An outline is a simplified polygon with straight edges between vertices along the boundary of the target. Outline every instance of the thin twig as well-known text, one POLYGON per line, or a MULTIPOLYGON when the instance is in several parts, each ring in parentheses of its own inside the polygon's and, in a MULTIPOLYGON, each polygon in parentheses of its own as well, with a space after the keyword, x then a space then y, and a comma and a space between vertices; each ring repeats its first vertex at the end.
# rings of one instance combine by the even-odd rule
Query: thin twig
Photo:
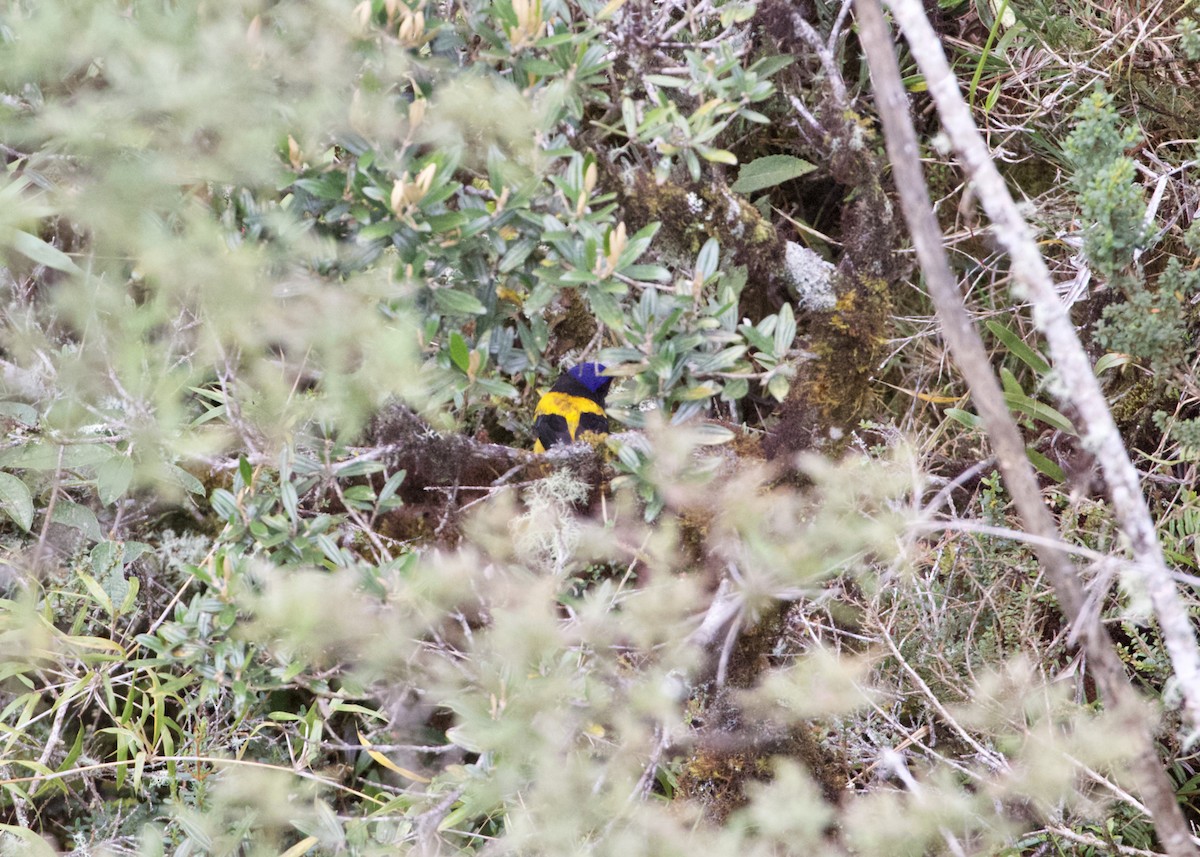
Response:
POLYGON ((44 557, 46 544, 55 509, 57 504, 60 487, 65 446, 60 444, 58 448, 58 456, 54 473, 51 484, 50 499, 44 514, 44 520, 35 549, 33 563, 35 570, 40 568, 44 557))

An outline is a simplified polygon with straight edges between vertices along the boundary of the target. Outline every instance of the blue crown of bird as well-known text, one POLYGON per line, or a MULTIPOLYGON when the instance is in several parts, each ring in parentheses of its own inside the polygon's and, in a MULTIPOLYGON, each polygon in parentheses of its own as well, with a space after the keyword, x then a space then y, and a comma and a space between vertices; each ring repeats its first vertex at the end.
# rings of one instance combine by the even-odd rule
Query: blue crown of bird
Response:
POLYGON ((556 380, 549 391, 540 398, 535 411, 534 431, 536 452, 543 452, 555 445, 573 443, 585 433, 607 434, 609 426, 604 402, 613 378, 603 376, 606 366, 595 362, 586 362, 574 366, 556 380))

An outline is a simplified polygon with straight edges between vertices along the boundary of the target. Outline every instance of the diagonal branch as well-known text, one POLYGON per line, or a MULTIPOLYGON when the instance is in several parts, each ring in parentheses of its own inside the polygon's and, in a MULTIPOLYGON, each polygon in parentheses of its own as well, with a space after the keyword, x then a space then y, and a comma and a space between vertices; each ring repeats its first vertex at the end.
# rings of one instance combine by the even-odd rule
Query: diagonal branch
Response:
POLYGON ((1094 453, 1106 480, 1115 517, 1132 550, 1133 571, 1150 599, 1172 666, 1181 700, 1183 717, 1190 733, 1185 744, 1200 734, 1200 652, 1190 622, 1164 558, 1151 515, 1141 492, 1139 475, 1129 457, 1091 365, 1066 310, 1056 294, 1051 277, 1030 230, 1012 198, 974 122, 948 64, 940 42, 925 15, 920 0, 889 0, 888 4, 927 83, 944 128, 992 224, 993 234, 1009 255, 1017 297, 1026 298, 1033 305, 1033 321, 1044 334, 1064 392, 1063 396, 1079 413, 1083 446, 1094 453))
MULTIPOLYGON (((918 144, 894 52, 878 0, 856 0, 861 42, 869 62, 878 108, 901 202, 920 264, 947 341, 987 429, 1000 470, 1026 530, 1037 538, 1030 543, 1055 589, 1061 608, 1075 627, 1086 650, 1092 673, 1110 710, 1120 717, 1139 745, 1131 765, 1163 846, 1172 857, 1196 854, 1187 823, 1175 800, 1174 788, 1154 753, 1150 730, 1136 692, 1129 683, 1122 664, 1098 616, 1087 611, 1085 593, 1070 556, 1057 545, 1059 535, 1055 521, 1043 503, 1037 480, 1026 456, 1024 442, 1009 411, 982 342, 965 309, 948 261, 920 165, 918 144)), ((932 52, 943 58, 940 47, 930 29, 931 45, 910 43, 913 53, 928 60, 932 52)), ((941 90, 958 90, 946 67, 939 83, 941 90)), ((919 17, 928 30, 919 0, 912 0, 916 7, 906 10, 912 18, 919 17)), ((911 0, 892 0, 893 8, 911 0)), ((932 91, 932 73, 925 71, 932 91)), ((965 116, 973 134, 975 125, 965 116)))

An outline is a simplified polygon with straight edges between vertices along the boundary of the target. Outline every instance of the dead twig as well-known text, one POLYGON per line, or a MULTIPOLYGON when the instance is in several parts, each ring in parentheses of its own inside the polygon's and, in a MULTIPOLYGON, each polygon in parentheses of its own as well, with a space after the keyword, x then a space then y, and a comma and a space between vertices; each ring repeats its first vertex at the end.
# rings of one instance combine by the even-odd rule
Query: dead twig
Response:
MULTIPOLYGON (((1175 799, 1173 786, 1158 761, 1143 710, 1104 627, 1087 608, 1086 595, 1070 557, 1052 543, 1059 538, 1057 525, 1045 506, 1021 436, 1006 403, 982 341, 964 307, 946 255, 941 230, 931 204, 920 160, 919 148, 893 46, 878 0, 858 0, 856 6, 861 42, 869 64, 896 184, 917 255, 946 339, 987 429, 1000 470, 1026 529, 1038 539, 1033 548, 1055 590, 1062 609, 1079 630, 1095 678, 1107 704, 1142 745, 1131 763, 1161 842, 1172 857, 1196 854, 1187 824, 1175 799)), ((1186 619, 1164 564, 1144 502, 1136 491, 1136 475, 1122 445, 1089 364, 1048 278, 1043 262, 982 141, 919 0, 889 0, 925 76, 945 125, 987 211, 1012 256, 1014 272, 1037 303, 1037 310, 1052 351, 1097 447, 1108 447, 1109 465, 1121 482, 1112 489, 1120 523, 1135 546, 1135 558, 1144 568, 1156 556, 1169 591, 1166 605, 1169 622, 1174 609, 1186 619), (1086 374, 1095 398, 1080 394, 1079 373, 1086 374), (1147 535, 1134 506, 1138 506, 1150 527, 1147 535)), ((1182 681, 1190 682, 1200 661, 1190 627, 1184 627, 1187 640, 1176 668, 1182 681)))
MULTIPOLYGON (((1093 453, 1105 477, 1117 522, 1131 547, 1135 573, 1150 599, 1175 675, 1189 742, 1200 734, 1200 653, 1190 620, 1165 561, 1152 518, 1141 491, 1139 474, 1131 461, 1089 360, 1067 311, 1060 299, 1031 231, 1000 174, 962 96, 939 41, 918 0, 889 0, 890 7, 926 80, 946 132, 962 166, 974 184, 976 194, 991 222, 994 237, 1010 256, 1014 291, 1033 305, 1033 321, 1045 336, 1065 400, 1075 409, 1085 447, 1093 453)), ((911 159, 920 174, 915 135, 910 133, 892 157, 911 159)), ((903 101, 885 105, 881 98, 880 110, 900 119, 895 110, 903 101)), ((979 392, 970 384, 978 402, 979 392)))

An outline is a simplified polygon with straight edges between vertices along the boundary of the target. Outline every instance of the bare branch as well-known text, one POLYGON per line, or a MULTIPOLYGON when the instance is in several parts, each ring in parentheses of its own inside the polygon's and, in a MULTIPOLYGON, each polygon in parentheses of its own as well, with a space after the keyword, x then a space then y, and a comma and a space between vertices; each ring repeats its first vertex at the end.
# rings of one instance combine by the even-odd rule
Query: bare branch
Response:
MULTIPOLYGON (((1024 443, 1009 411, 982 342, 965 309, 947 260, 942 235, 925 184, 918 146, 891 40, 877 0, 856 0, 861 42, 869 63, 896 183, 915 249, 947 341, 982 416, 1001 471, 1025 528, 1037 538, 1031 544, 1055 589, 1061 608, 1075 625, 1089 657, 1092 672, 1111 711, 1121 716, 1140 747, 1131 763, 1162 844, 1172 857, 1196 854, 1187 824, 1174 797, 1174 788, 1158 762, 1142 707, 1106 632, 1096 615, 1088 610, 1084 590, 1069 556, 1053 543, 1060 537, 1054 520, 1043 503, 1037 480, 1025 453, 1024 443)), ((931 91, 940 91, 939 109, 950 91, 960 108, 958 135, 976 140, 974 173, 990 168, 1002 193, 1007 196, 953 80, 937 40, 917 0, 892 0, 892 8, 904 7, 903 21, 913 55, 920 58, 931 91), (923 38, 913 42, 911 31, 920 31, 923 38), (936 53, 941 66, 929 58, 936 53)), ((1069 334, 1090 378, 1094 378, 1071 328, 1069 334)), ((1046 275, 1049 300, 1066 319, 1046 275)), ((1011 234, 1024 234, 1024 223, 1017 218, 1019 225, 1008 223, 1011 234)), ((1113 423, 1101 396, 1100 404, 1109 425, 1113 423)), ((1027 250, 1042 264, 1035 247, 1030 243, 1027 250)), ((1162 562, 1156 541, 1151 544, 1162 562)), ((1026 272, 1033 263, 1026 259, 1026 272)))
POLYGON ((1135 572, 1151 601, 1178 685, 1189 741, 1200 733, 1200 654, 1190 622, 1164 558, 1151 515, 1142 494, 1138 472, 1132 464, 1090 362, 1052 280, 1032 234, 1004 182, 960 92, 939 41, 918 0, 889 0, 890 7, 926 80, 946 132, 992 224, 994 235, 1010 256, 1015 296, 1029 300, 1033 307, 1033 321, 1045 335, 1065 400, 1077 410, 1084 446, 1095 455, 1105 477, 1116 519, 1131 547, 1135 572))

